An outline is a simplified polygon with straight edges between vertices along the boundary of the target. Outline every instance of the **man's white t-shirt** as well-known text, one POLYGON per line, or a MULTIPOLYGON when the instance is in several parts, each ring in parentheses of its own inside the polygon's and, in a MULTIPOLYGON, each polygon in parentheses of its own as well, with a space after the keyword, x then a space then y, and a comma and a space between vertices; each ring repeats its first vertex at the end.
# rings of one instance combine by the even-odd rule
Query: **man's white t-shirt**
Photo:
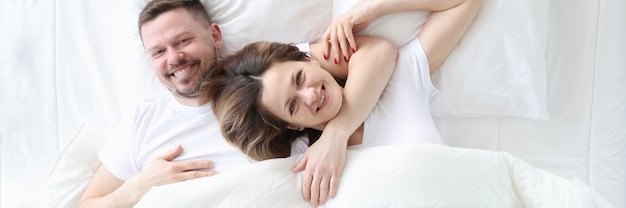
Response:
POLYGON ((129 125, 124 127, 118 138, 113 138, 101 152, 99 157, 105 167, 115 176, 125 181, 140 171, 155 159, 180 144, 183 149, 182 153, 173 161, 192 160, 209 160, 213 162, 215 171, 222 172, 253 162, 244 154, 225 140, 220 132, 218 122, 213 113, 209 103, 199 107, 193 107, 182 105, 175 100, 168 90, 159 95, 148 100, 137 108, 133 122, 129 125))
MULTIPOLYGON (((418 39, 417 38, 401 48, 400 48, 397 62, 395 70, 389 82, 386 86, 379 100, 373 110, 364 122, 364 128, 362 144, 348 147, 352 148, 401 144, 422 143, 443 144, 442 139, 436 127, 431 114, 429 106, 430 98, 438 92, 431 80, 428 61, 425 53, 418 39)), ((300 138, 293 143, 292 150, 292 154, 300 154, 305 152, 308 147, 308 141, 300 138)))

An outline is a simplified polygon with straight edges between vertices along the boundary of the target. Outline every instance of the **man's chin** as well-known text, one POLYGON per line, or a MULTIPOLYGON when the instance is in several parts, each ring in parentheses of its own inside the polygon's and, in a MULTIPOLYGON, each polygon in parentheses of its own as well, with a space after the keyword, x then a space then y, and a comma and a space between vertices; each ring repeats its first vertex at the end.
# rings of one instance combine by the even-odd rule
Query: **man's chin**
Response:
POLYGON ((191 99, 196 98, 199 96, 199 90, 184 90, 176 89, 175 94, 180 97, 183 98, 191 99))

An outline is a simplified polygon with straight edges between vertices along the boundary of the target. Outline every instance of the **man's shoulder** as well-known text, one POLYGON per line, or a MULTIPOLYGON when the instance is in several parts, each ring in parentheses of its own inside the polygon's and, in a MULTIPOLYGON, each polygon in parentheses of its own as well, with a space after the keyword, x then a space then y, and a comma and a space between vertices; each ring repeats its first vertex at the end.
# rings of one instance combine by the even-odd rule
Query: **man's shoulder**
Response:
POLYGON ((163 92, 155 95, 154 95, 145 99, 136 106, 136 113, 139 114, 145 114, 145 113, 162 107, 170 103, 173 99, 173 98, 170 92, 166 91, 163 92))

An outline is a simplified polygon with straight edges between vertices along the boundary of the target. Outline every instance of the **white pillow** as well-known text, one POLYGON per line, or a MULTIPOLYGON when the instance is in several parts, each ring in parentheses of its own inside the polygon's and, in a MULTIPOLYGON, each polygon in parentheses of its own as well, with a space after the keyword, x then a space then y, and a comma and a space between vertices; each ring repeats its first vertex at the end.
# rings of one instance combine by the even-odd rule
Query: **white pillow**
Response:
MULTIPOLYGON (((291 43, 313 42, 319 39, 330 23, 332 19, 332 0, 301 1, 283 0, 257 1, 239 0, 200 0, 205 7, 212 22, 219 24, 221 29, 224 44, 221 53, 223 56, 232 54, 239 49, 250 43, 258 41, 271 41, 291 43)), ((135 9, 137 17, 149 0, 136 0, 135 9)), ((137 39, 139 31, 135 31, 137 39)))
POLYGON ((431 108, 434 116, 517 116, 545 120, 549 119, 547 108, 547 86, 545 53, 547 42, 548 15, 549 1, 536 0, 530 1, 485 0, 480 12, 465 37, 433 77, 436 86, 440 89, 441 93, 432 99, 431 108))
POLYGON ((204 4, 212 21, 220 25, 223 37, 224 47, 221 54, 226 55, 232 54, 237 50, 242 48, 247 44, 258 41, 271 41, 291 43, 314 42, 320 38, 332 20, 332 0, 301 1, 285 0, 259 1, 237 0, 224 1, 222 0, 204 0, 204 4))
MULTIPOLYGON (((434 117, 479 117, 512 116, 548 120, 547 108, 546 71, 545 54, 547 37, 548 11, 549 2, 540 0, 522 1, 496 0, 484 0, 483 5, 472 25, 460 43, 433 76, 433 81, 440 91, 431 102, 431 110, 434 117)), ((418 11, 399 13, 385 16, 373 21, 370 26, 358 34, 372 35, 386 38, 399 46, 403 46, 415 37, 428 17, 429 12, 418 11)), ((334 1, 334 17, 343 13, 363 0, 345 0, 343 1, 334 1)))

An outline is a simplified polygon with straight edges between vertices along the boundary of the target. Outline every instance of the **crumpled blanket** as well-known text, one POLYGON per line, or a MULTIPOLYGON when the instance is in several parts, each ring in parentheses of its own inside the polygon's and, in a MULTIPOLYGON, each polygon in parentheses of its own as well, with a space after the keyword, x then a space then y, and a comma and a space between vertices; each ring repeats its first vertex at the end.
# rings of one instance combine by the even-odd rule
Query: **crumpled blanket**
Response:
MULTIPOLYGON (((577 179, 567 179, 535 167, 507 153, 427 144, 372 147, 348 150, 346 162, 336 197, 328 201, 323 207, 547 207, 551 208, 562 207, 572 208, 613 207, 610 203, 585 183, 577 179)), ((229 172, 210 177, 186 181, 152 188, 135 207, 311 207, 301 196, 301 185, 302 173, 293 173, 291 170, 302 155, 287 158, 269 160, 252 164, 229 172)))

